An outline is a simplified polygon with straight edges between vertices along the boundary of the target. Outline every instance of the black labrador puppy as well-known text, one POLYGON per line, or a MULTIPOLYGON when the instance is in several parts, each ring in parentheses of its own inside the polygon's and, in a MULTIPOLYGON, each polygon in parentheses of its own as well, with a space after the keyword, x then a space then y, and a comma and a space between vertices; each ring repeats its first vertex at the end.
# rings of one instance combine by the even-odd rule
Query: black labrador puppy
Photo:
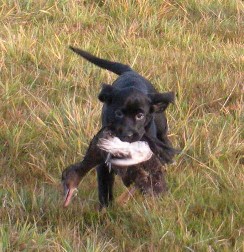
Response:
MULTIPOLYGON (((171 162, 175 153, 167 136, 167 131, 168 129, 166 117, 164 112, 168 105, 174 101, 174 92, 158 93, 151 83, 133 70, 127 65, 102 59, 94 56, 89 53, 77 48, 70 47, 70 49, 92 63, 100 67, 111 71, 120 76, 111 84, 113 85, 103 84, 102 89, 98 97, 101 102, 103 102, 102 117, 102 127, 109 127, 115 136, 117 136, 121 141, 132 142, 139 141, 145 135, 151 139, 155 139, 158 155, 158 156, 163 158, 164 163, 171 162), (164 147, 162 150, 160 146, 164 147)), ((114 182, 114 172, 110 172, 104 159, 97 168, 99 195, 99 199, 101 206, 107 206, 112 201, 113 195, 112 191, 114 182)))

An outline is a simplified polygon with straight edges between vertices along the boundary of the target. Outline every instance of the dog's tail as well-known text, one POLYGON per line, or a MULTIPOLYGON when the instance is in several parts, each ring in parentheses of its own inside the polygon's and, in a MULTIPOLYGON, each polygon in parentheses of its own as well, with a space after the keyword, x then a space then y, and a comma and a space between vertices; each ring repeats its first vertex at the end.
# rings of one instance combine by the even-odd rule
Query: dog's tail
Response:
POLYGON ((128 71, 134 71, 127 65, 115 62, 110 61, 96 57, 89 53, 80 49, 70 46, 69 48, 73 51, 87 60, 92 63, 100 67, 108 70, 118 75, 120 75, 128 71))

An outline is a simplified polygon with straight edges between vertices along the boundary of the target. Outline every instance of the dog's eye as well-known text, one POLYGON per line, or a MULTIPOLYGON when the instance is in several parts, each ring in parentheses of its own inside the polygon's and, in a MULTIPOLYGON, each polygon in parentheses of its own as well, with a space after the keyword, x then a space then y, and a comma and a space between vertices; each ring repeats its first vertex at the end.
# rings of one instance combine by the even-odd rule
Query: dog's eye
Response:
POLYGON ((136 116, 136 120, 142 120, 144 118, 144 114, 142 113, 138 113, 136 116))
POLYGON ((115 112, 115 116, 119 118, 122 118, 124 116, 122 111, 120 110, 116 110, 115 112))

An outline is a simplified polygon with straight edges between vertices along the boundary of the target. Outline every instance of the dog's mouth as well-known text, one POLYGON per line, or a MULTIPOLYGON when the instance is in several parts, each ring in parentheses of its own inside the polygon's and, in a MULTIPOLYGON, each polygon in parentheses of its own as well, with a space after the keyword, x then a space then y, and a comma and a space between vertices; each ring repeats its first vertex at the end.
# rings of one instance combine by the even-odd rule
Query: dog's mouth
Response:
POLYGON ((123 142, 133 143, 131 142, 141 141, 139 140, 143 137, 141 136, 137 133, 133 133, 133 134, 127 136, 119 135, 115 135, 123 142))

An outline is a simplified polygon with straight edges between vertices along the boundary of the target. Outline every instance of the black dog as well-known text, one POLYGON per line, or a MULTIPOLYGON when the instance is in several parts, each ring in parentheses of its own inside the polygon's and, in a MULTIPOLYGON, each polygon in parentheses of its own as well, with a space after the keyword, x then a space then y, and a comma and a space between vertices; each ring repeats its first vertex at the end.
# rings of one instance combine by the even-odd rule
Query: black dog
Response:
MULTIPOLYGON (((111 71, 119 76, 112 85, 104 84, 98 97, 100 101, 104 103, 102 114, 102 127, 109 127, 115 135, 123 141, 130 142, 139 141, 144 135, 155 140, 158 152, 164 163, 170 162, 175 153, 167 136, 167 129, 168 131, 167 121, 164 112, 168 105, 174 101, 174 92, 158 93, 151 83, 133 70, 127 65, 98 58, 78 48, 70 47, 73 51, 92 63, 100 67, 111 71), (165 146, 160 153, 160 146, 165 146)), ((112 191, 114 180, 114 173, 109 171, 107 166, 104 161, 97 167, 99 195, 99 199, 101 206, 107 206, 113 197, 112 191)))

